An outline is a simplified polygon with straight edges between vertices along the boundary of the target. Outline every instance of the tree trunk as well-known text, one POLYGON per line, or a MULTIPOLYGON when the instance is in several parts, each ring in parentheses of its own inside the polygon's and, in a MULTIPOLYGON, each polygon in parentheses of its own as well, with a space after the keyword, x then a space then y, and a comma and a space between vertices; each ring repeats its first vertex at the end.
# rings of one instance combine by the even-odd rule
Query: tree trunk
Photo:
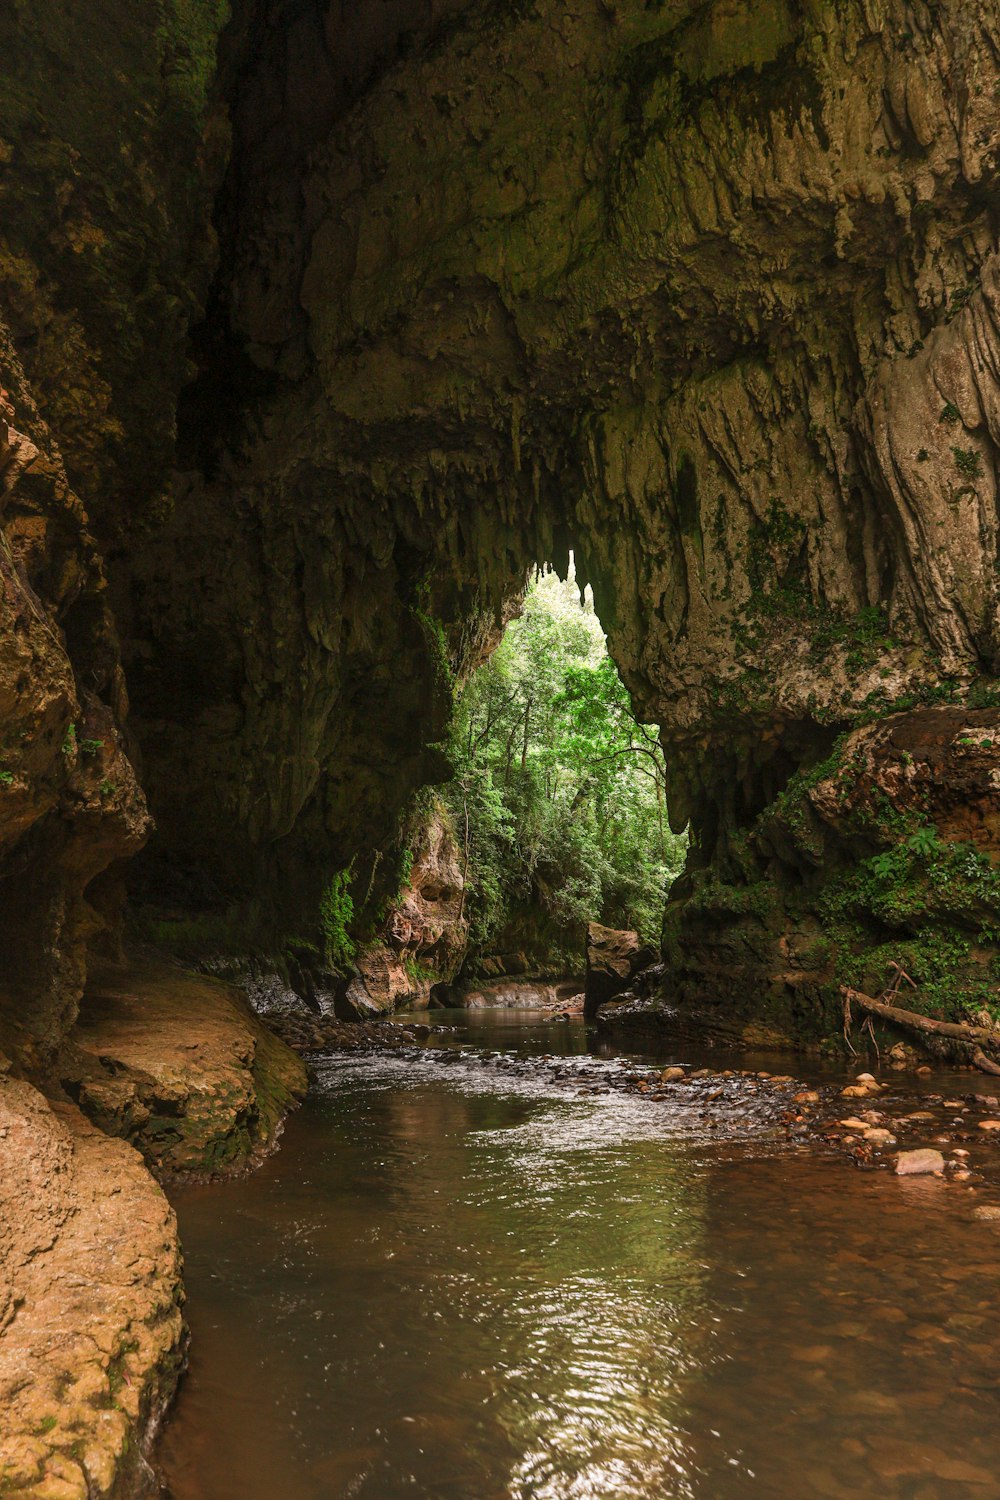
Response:
POLYGON ((470 837, 469 816, 467 794, 463 788, 464 829, 464 851, 463 884, 457 921, 461 923, 463 919, 470 859, 470 837))
POLYGON ((1000 1048, 1000 1031, 970 1024, 940 1021, 869 996, 848 986, 842 986, 841 990, 845 1003, 845 1012, 849 1021, 850 1006, 855 1005, 867 1012, 902 1028, 960 1043, 968 1050, 969 1060, 983 1071, 1000 1076, 1000 1066, 986 1056, 983 1047, 1000 1048))

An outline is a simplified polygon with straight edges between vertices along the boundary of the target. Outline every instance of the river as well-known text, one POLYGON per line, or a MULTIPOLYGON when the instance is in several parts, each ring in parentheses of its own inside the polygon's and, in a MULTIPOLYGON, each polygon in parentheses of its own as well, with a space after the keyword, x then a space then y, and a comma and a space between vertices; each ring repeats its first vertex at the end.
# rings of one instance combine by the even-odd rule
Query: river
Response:
MULTIPOLYGON (((973 1217, 973 1192, 938 1180, 861 1171, 792 1142, 753 1104, 715 1121, 637 1098, 564 1089, 488 1054, 587 1053, 583 1024, 541 1026, 531 1014, 478 1012, 439 1016, 452 1028, 433 1040, 459 1056, 444 1066, 429 1057, 339 1054, 314 1059, 318 1081, 272 1157, 253 1176, 220 1186, 173 1189, 186 1256, 192 1362, 157 1455, 173 1500, 732 1500, 841 1500, 1000 1500, 1000 1354, 996 1331, 1000 1227, 973 1217)), ((617 1061, 594 1058, 594 1079, 617 1061)))

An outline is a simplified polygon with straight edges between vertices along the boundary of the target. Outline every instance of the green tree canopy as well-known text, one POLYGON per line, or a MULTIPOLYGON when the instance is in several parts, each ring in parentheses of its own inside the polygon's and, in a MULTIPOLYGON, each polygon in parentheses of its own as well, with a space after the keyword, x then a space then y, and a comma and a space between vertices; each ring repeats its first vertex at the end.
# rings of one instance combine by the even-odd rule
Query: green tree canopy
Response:
POLYGON ((655 729, 636 721, 627 693, 610 658, 588 589, 582 601, 574 583, 547 572, 538 576, 527 594, 522 615, 510 624, 499 647, 463 690, 453 731, 454 780, 448 794, 460 841, 466 844, 472 937, 480 951, 489 951, 512 932, 546 932, 550 960, 581 954, 582 926, 590 919, 636 928, 647 938, 657 940, 667 888, 683 863, 686 840, 670 833, 666 819, 664 762, 655 729))

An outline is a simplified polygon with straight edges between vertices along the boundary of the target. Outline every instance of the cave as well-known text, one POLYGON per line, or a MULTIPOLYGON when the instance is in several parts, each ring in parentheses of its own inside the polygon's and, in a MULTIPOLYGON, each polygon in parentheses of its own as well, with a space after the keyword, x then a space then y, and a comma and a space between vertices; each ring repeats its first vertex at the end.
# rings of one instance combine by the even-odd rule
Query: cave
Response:
MULTIPOLYGON (((1000 651, 998 585, 1000 18, 992 1, 747 5, 740 0, 409 0, 251 0, 135 9, 118 0, 36 0, 0 14, 0 1006, 0 1081, 45 1138, 40 1180, 74 1156, 57 1108, 76 1109, 78 1153, 132 1180, 164 1245, 174 1243, 156 1188, 105 1143, 132 1142, 158 1173, 224 1175, 260 1156, 306 1077, 239 989, 277 1005, 275 1026, 382 1025, 403 1005, 449 1002, 466 959, 461 853, 436 808, 456 770, 446 745, 465 683, 493 656, 542 566, 587 585, 635 717, 658 734, 671 830, 689 841, 648 950, 601 1021, 609 1045, 755 1047, 850 1061, 850 995, 912 1015, 878 1038, 939 1047, 992 1072, 1000 997, 1000 651), (225 1125, 175 1126, 189 1105, 174 1024, 226 1075, 225 1125), (406 904, 414 860, 448 932, 406 904)), ((163 1282, 162 1348, 150 1346, 128 1432, 154 1429, 181 1364, 180 1270, 163 1282)), ((12 1495, 60 1479, 29 1427, 12 1495)), ((130 1437, 110 1465, 79 1494, 111 1494, 130 1437)))

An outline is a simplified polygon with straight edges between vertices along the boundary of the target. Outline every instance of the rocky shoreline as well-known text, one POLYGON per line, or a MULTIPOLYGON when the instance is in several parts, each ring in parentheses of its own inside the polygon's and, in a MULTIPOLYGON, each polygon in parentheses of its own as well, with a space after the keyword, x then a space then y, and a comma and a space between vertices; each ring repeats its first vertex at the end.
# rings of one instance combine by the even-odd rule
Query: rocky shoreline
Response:
POLYGON ((44 1090, 0 1067, 0 1493, 8 1500, 116 1500, 148 1492, 156 1485, 146 1457, 184 1366, 186 1347, 182 1258, 175 1217, 161 1184, 180 1179, 214 1180, 249 1170, 274 1145, 284 1114, 305 1094, 307 1075, 304 1063, 261 1024, 235 988, 151 958, 101 972, 83 1000, 81 1019, 44 1090))
MULTIPOLYGON (((614 1059, 548 1054, 533 1059, 464 1045, 439 1046, 453 1028, 418 1022, 383 1021, 358 1024, 289 1013, 271 1020, 286 1041, 306 1053, 404 1051, 434 1067, 482 1066, 501 1070, 505 1076, 538 1079, 578 1096, 624 1094, 658 1107, 674 1107, 711 1129, 729 1130, 750 1112, 756 1120, 766 1122, 792 1142, 868 1170, 894 1171, 899 1175, 932 1175, 974 1189, 1000 1187, 1000 1097, 971 1087, 981 1076, 973 1070, 950 1070, 944 1075, 953 1089, 967 1076, 969 1089, 949 1094, 934 1092, 931 1068, 911 1055, 906 1068, 897 1055, 887 1060, 882 1080, 863 1067, 818 1081, 760 1069, 648 1063, 622 1055, 614 1059)), ((539 1010, 539 1020, 556 1023, 565 1018, 562 1010, 539 1010)))

